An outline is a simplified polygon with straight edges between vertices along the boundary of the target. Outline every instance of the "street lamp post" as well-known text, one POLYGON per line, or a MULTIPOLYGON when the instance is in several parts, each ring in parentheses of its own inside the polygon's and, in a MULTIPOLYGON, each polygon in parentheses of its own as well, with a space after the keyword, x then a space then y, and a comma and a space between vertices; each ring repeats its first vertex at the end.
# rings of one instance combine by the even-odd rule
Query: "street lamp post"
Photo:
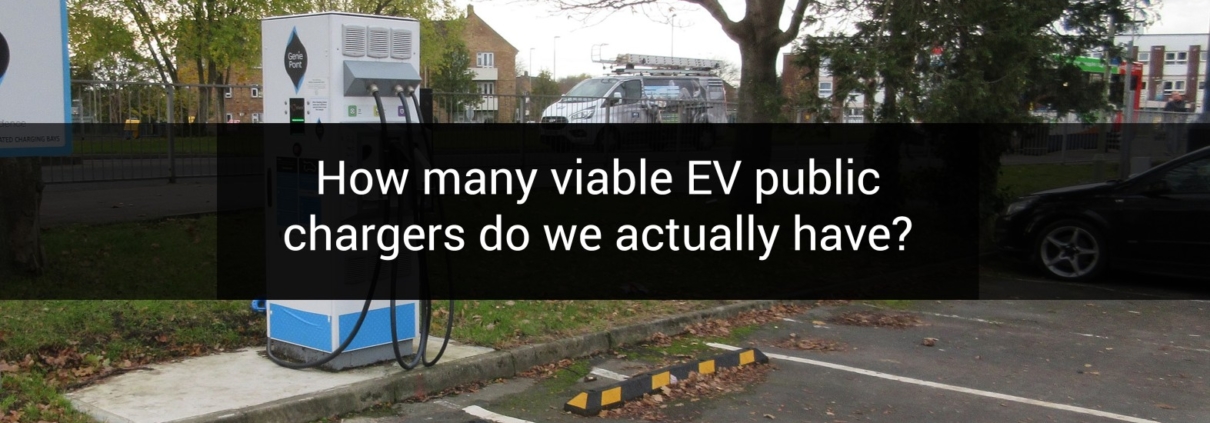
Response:
POLYGON ((557 83, 557 41, 561 36, 554 36, 552 43, 552 77, 557 83))
POLYGON ((670 19, 670 56, 674 56, 674 32, 675 28, 674 21, 677 15, 673 14, 670 19))

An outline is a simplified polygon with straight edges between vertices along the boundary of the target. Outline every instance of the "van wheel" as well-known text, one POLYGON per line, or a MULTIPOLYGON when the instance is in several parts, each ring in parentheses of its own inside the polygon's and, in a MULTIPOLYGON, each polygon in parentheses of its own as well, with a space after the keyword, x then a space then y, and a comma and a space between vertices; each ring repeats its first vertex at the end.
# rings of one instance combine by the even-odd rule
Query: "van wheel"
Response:
POLYGON ((597 136, 596 146, 599 152, 610 152, 618 150, 620 146, 620 138, 616 129, 605 128, 597 136))

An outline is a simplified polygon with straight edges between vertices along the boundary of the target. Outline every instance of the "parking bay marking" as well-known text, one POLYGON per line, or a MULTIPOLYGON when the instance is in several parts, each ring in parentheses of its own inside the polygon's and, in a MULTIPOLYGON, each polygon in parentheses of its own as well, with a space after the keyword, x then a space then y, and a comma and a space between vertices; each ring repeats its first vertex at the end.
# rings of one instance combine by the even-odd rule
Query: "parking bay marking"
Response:
MULTIPOLYGON (((831 363, 766 352, 764 354, 770 358, 808 364, 901 382, 998 399, 1097 416, 1134 423, 1158 423, 1160 422, 1080 407, 1048 402, 998 393, 967 388, 894 375, 831 363)), ((713 343, 705 343, 710 347, 732 351, 741 349, 741 348, 723 344, 713 343)))
POLYGON ((486 420, 498 423, 534 423, 529 421, 506 416, 489 411, 478 406, 470 406, 463 409, 464 412, 473 416, 486 420))
POLYGON ((590 373, 591 374, 614 380, 619 381, 623 381, 629 379, 629 376, 628 376, 615 372, 605 369, 594 367, 590 373))

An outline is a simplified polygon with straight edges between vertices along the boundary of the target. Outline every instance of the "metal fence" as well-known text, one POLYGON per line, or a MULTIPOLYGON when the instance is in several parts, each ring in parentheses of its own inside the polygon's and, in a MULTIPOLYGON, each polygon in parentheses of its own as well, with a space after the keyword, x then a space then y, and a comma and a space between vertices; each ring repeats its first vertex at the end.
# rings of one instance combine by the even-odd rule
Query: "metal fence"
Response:
POLYGON ((1189 139, 1190 125, 1196 121, 1197 114, 1143 110, 1131 116, 1117 116, 1114 123, 1083 124, 1078 116, 1039 115, 1046 121, 1021 132, 1012 141, 1001 162, 1005 165, 1042 165, 1073 166, 1081 175, 1080 182, 1094 182, 1124 178, 1187 153, 1199 141, 1189 139), (1128 119, 1131 123, 1123 124, 1128 119))
POLYGON ((433 94, 434 114, 438 123, 540 123, 543 117, 567 117, 571 122, 594 123, 670 122, 693 116, 707 116, 712 123, 736 122, 737 104, 719 99, 696 98, 690 95, 683 97, 653 97, 631 98, 581 97, 550 95, 515 95, 448 93, 437 92, 433 94))
MULTIPOLYGON (((46 183, 59 183, 211 177, 219 175, 218 133, 227 124, 259 122, 265 111, 258 85, 212 85, 103 81, 72 81, 73 152, 70 156, 43 158, 43 178, 46 183)), ((439 153, 445 150, 454 153, 463 151, 525 153, 527 142, 545 128, 565 123, 696 122, 724 123, 736 121, 736 103, 688 96, 623 98, 482 94, 433 93, 433 119, 439 123, 532 123, 537 125, 518 125, 515 141, 480 139, 476 145, 436 146, 439 153)), ((1194 120, 1195 114, 1139 110, 1131 119, 1135 124, 1082 124, 1075 116, 1044 116, 1050 124, 1041 124, 1016 136, 1003 160, 1004 164, 1093 164, 1089 179, 1126 174, 1185 153, 1189 145, 1188 124, 1194 120)))
POLYGON ((77 81, 71 83, 73 134, 73 150, 71 156, 43 158, 43 180, 47 183, 58 183, 160 179, 173 180, 186 177, 209 177, 218 175, 217 133, 222 123, 257 122, 263 111, 258 86, 240 85, 163 84, 157 83, 108 81, 77 81))

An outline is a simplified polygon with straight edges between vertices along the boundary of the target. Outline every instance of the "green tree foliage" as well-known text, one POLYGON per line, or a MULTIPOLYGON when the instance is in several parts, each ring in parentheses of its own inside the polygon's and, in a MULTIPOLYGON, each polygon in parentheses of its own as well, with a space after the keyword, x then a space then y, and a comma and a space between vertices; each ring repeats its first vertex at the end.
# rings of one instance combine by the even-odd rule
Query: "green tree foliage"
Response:
POLYGON ((838 0, 816 6, 817 17, 832 14, 865 17, 857 21, 854 32, 802 39, 800 64, 813 68, 826 59, 835 78, 833 95, 840 96, 856 91, 871 93, 881 87, 886 97, 870 117, 879 122, 1000 123, 968 128, 978 133, 950 134, 952 138, 940 144, 943 158, 971 161, 971 156, 959 157, 960 143, 979 142, 978 179, 948 174, 937 183, 961 184, 963 180, 979 185, 981 216, 986 217, 998 211, 1002 201, 995 192, 1000 159, 1015 129, 1008 124, 1035 122, 1030 105, 1045 104, 1062 113, 1091 111, 1106 108, 1103 83, 1091 81, 1072 64, 1071 59, 1103 46, 1108 38, 1108 20, 1127 22, 1127 10, 1122 0, 961 0, 957 2, 934 0, 838 0))
POLYGON ((455 112, 460 111, 481 101, 481 96, 477 94, 478 88, 474 80, 474 74, 472 70, 471 54, 465 44, 459 40, 446 44, 447 50, 443 52, 439 65, 430 74, 429 85, 436 93, 440 93, 436 99, 440 109, 455 112))
POLYGON ((553 79, 553 75, 548 71, 542 71, 538 76, 534 77, 531 83, 530 113, 531 119, 535 120, 539 119, 541 114, 545 109, 558 100, 565 91, 562 91, 558 83, 553 79))
POLYGON ((593 76, 585 73, 582 73, 577 75, 572 75, 559 78, 558 85, 559 93, 565 93, 569 91, 582 81, 589 79, 593 76))

